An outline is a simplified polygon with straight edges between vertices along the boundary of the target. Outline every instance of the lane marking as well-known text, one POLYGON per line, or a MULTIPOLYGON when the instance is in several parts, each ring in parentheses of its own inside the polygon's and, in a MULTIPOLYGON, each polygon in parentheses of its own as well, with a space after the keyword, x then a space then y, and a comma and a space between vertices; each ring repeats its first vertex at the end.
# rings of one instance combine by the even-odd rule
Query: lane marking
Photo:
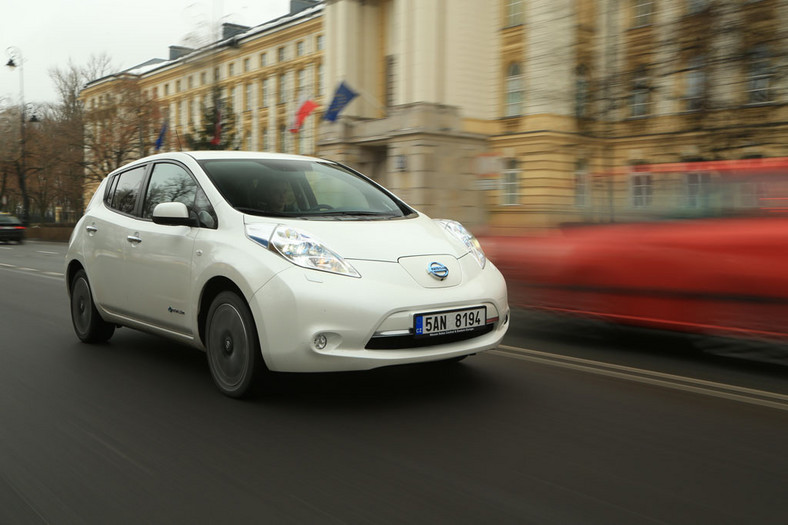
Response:
POLYGON ((581 371, 594 374, 684 391, 788 411, 788 395, 713 382, 704 380, 618 365, 568 356, 559 355, 506 345, 500 345, 498 349, 489 351, 496 355, 581 371))
POLYGON ((38 253, 48 255, 58 255, 62 254, 60 252, 56 252, 48 251, 37 250, 36 253, 38 253))
POLYGON ((18 266, 13 265, 4 263, 0 263, 0 268, 9 270, 22 272, 28 274, 36 275, 47 278, 52 279, 56 279, 61 280, 64 276, 64 274, 59 272, 53 272, 31 268, 18 266))

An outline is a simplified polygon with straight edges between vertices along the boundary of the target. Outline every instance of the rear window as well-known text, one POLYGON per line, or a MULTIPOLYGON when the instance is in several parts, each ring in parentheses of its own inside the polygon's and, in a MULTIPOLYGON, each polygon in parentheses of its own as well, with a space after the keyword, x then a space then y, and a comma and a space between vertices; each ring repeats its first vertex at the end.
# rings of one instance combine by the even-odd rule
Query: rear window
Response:
POLYGON ((0 224, 11 225, 21 225, 21 222, 17 217, 9 215, 0 215, 0 224))
POLYGON ((146 166, 141 166, 120 174, 113 180, 107 196, 107 204, 112 208, 121 212, 129 214, 133 214, 136 208, 137 200, 140 194, 141 185, 145 175, 146 166))
POLYGON ((302 160, 252 159, 201 160, 201 165, 212 182, 230 205, 242 212, 257 215, 314 219, 335 219, 354 220, 399 218, 412 215, 416 212, 391 194, 366 178, 343 167, 332 163, 302 160))

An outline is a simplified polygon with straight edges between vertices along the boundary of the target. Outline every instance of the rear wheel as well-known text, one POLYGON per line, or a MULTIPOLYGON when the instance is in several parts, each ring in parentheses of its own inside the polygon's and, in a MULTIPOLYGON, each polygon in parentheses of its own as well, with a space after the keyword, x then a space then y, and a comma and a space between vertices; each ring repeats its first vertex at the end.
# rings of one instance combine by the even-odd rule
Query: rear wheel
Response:
POLYGON ((79 339, 86 343, 100 343, 108 341, 114 333, 115 326, 103 320, 97 310, 93 301, 90 285, 85 270, 79 270, 73 278, 71 288, 71 311, 72 323, 79 339))
POLYGON ((252 315, 245 301, 233 292, 226 291, 218 294, 211 304, 206 320, 206 347, 209 366, 214 382, 222 393, 230 397, 239 398, 246 396, 263 366, 259 343, 252 315))

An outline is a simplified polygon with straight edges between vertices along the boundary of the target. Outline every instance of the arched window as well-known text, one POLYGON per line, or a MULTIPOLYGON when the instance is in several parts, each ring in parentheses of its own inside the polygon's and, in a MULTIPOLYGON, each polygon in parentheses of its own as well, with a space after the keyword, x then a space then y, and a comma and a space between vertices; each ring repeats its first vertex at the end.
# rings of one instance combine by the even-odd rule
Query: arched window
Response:
POLYGON ((506 96, 505 117, 519 116, 521 114, 523 98, 522 76, 520 66, 516 63, 511 63, 507 69, 506 82, 506 96))

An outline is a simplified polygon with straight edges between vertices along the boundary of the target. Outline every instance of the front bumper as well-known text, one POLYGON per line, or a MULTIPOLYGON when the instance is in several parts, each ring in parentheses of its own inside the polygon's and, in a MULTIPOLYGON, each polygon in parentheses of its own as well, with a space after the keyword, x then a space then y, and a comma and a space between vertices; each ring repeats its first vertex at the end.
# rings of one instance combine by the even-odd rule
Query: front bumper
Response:
POLYGON ((468 256, 459 259, 463 269, 463 282, 456 286, 441 288, 426 288, 420 285, 397 263, 362 261, 352 261, 353 266, 362 274, 360 279, 293 267, 280 273, 254 294, 250 304, 257 326, 263 356, 269 369, 276 371, 311 372, 364 370, 391 365, 441 360, 476 353, 494 348, 499 344, 508 328, 509 312, 504 279, 492 263, 480 270, 475 260, 468 256), (486 306, 489 328, 474 337, 457 340, 451 338, 426 346, 408 346, 406 333, 413 328, 413 315, 481 305, 486 306), (396 345, 381 345, 370 341, 379 341, 390 334, 404 335, 396 345), (325 336, 327 345, 319 349, 315 342, 319 334, 325 336))

